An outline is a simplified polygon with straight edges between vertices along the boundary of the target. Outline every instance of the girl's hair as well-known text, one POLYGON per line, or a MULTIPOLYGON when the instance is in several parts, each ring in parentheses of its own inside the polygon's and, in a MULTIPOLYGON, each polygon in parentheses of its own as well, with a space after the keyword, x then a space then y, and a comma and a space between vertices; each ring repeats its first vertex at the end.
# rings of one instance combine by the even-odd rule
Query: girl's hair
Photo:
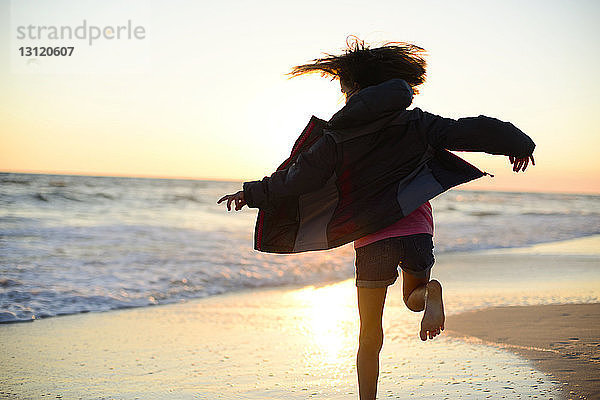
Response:
POLYGON ((313 60, 311 63, 295 66, 289 74, 293 77, 313 73, 320 73, 324 76, 329 76, 333 79, 338 79, 347 84, 357 83, 361 89, 370 86, 375 85, 394 78, 402 78, 412 87, 414 92, 418 93, 417 86, 425 82, 426 72, 425 50, 419 46, 402 42, 390 42, 376 48, 371 48, 355 36, 350 36, 347 40, 347 48, 342 55, 325 54, 326 57, 313 60))

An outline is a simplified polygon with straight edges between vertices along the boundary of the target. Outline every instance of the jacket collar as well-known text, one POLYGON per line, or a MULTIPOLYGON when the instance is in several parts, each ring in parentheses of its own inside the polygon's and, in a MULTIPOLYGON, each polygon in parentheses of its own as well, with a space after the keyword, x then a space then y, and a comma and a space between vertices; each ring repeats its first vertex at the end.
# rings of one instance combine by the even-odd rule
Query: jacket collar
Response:
POLYGON ((351 96, 345 106, 332 116, 328 123, 330 129, 335 130, 341 130, 352 127, 356 127, 368 124, 385 116, 404 110, 412 103, 413 93, 411 88, 406 81, 399 79, 391 79, 380 84, 368 87, 351 96))

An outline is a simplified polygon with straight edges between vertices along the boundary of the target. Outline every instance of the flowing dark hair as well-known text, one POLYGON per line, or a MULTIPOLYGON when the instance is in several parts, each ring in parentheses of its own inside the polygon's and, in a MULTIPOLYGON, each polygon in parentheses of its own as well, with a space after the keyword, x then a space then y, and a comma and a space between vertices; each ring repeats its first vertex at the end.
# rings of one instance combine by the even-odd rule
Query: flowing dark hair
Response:
POLYGON ((311 63, 295 66, 289 74, 292 77, 313 73, 320 73, 333 79, 338 79, 346 84, 358 84, 361 89, 370 86, 375 85, 394 78, 402 78, 412 87, 414 92, 418 93, 416 87, 425 82, 426 72, 425 50, 419 46, 403 42, 389 42, 380 47, 371 48, 355 36, 350 36, 347 40, 347 48, 342 55, 325 54, 324 58, 313 59, 311 63))

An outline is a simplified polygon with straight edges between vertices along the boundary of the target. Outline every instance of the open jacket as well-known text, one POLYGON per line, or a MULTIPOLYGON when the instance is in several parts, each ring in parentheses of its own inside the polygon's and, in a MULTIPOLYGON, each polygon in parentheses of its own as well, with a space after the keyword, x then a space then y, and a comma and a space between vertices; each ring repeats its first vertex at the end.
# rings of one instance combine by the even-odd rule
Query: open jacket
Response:
POLYGON ((378 85, 367 87, 351 97, 345 106, 327 122, 313 116, 293 147, 290 157, 270 176, 259 181, 245 182, 243 186, 245 200, 249 207, 259 207, 259 212, 255 229, 255 249, 263 252, 288 253, 328 249, 342 245, 379 230, 406 216, 425 202, 453 187, 480 177, 486 174, 447 150, 476 151, 519 157, 524 157, 532 154, 535 144, 527 135, 510 123, 483 116, 455 120, 434 115, 417 108, 406 110, 412 101, 412 90, 406 82, 400 79, 393 79, 378 85))

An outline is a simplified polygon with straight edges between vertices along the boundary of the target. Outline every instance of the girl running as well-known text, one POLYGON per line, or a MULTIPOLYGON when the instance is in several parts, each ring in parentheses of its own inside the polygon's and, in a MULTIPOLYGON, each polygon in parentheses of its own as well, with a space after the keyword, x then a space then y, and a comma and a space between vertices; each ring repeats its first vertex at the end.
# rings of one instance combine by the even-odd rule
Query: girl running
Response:
POLYGON ((419 335, 422 340, 432 339, 444 330, 444 310, 441 284, 430 277, 433 264, 433 219, 430 199, 455 186, 483 176, 483 172, 448 151, 478 151, 508 156, 514 172, 525 171, 530 160, 534 165, 533 152, 535 145, 527 135, 510 123, 483 116, 454 120, 429 113, 418 108, 406 110, 427 75, 423 49, 415 45, 396 42, 372 49, 356 39, 342 55, 330 55, 293 68, 290 74, 294 76, 318 73, 338 80, 347 103, 327 122, 313 118, 296 143, 290 157, 274 174, 259 181, 245 182, 241 191, 221 197, 217 203, 227 201, 227 209, 241 210, 244 205, 260 209, 255 234, 255 248, 262 251, 289 253, 333 248, 353 241, 356 253, 356 280, 360 326, 357 366, 360 399, 375 399, 379 369, 379 355, 383 342, 382 316, 388 286, 395 282, 401 267, 404 303, 414 312, 424 311, 419 335))

